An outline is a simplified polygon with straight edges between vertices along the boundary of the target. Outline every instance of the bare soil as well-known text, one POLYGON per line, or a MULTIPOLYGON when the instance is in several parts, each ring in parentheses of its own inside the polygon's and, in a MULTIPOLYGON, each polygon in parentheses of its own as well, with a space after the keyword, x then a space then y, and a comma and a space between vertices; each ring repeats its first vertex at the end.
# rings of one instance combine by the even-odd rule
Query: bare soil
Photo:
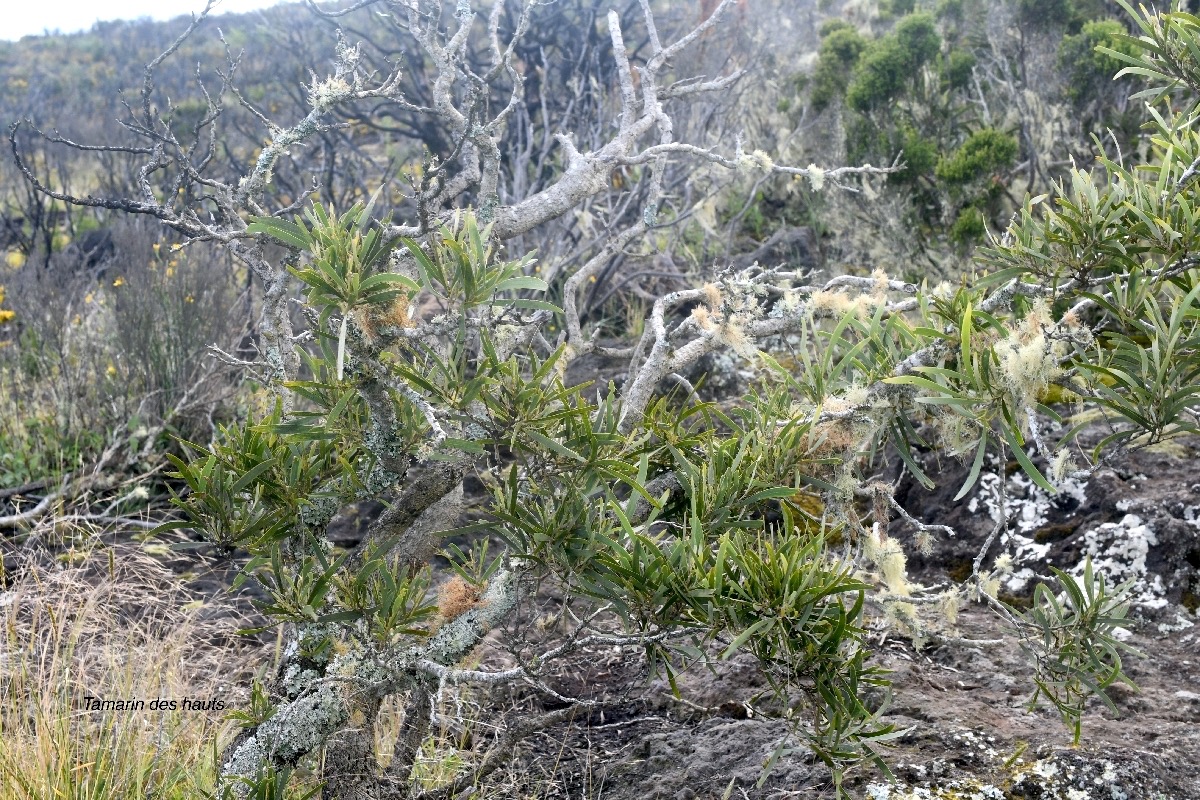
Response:
MULTIPOLYGON (((1015 575, 1003 585, 1009 601, 1019 604, 1049 563, 1071 571, 1089 554, 1097 565, 1139 581, 1130 644, 1141 652, 1125 661, 1138 690, 1113 689, 1118 715, 1094 701, 1085 715, 1082 746, 1071 748, 1069 731, 1052 707, 1028 708, 1032 687, 1030 663, 997 615, 980 604, 964 608, 953 631, 935 635, 919 650, 874 619, 875 663, 891 671, 892 688, 884 719, 908 731, 884 752, 896 782, 868 767, 849 776, 850 796, 875 799, 968 798, 995 800, 1200 800, 1200 626, 1195 614, 1200 586, 1200 479, 1196 441, 1133 454, 1070 492, 1046 497, 1017 471, 1009 471, 1006 486, 1013 533, 989 555, 1016 554, 1015 575), (1034 578, 1018 580, 1026 568, 1034 578)), ((825 767, 804 751, 782 758, 764 779, 763 766, 787 731, 757 708, 767 684, 751 659, 737 657, 712 672, 700 669, 682 675, 677 698, 662 679, 648 681, 640 653, 601 648, 577 652, 555 680, 558 691, 607 701, 603 710, 591 710, 527 740, 510 766, 489 780, 487 796, 624 800, 748 798, 832 798, 835 794, 825 767)), ((898 496, 914 516, 956 527, 956 539, 939 542, 934 557, 909 559, 912 579, 928 586, 959 577, 991 527, 996 498, 984 484, 959 503, 950 502, 966 471, 959 463, 934 463, 930 454, 925 465, 940 483, 932 493, 905 481, 898 496)), ((252 650, 269 655, 274 638, 231 641, 231 616, 244 625, 250 598, 246 590, 222 602, 237 566, 199 550, 166 550, 119 533, 106 535, 113 552, 150 552, 171 568, 190 597, 213 600, 213 646, 238 652, 230 661, 243 663, 252 650)), ((15 580, 28 558, 57 559, 64 543, 4 541, 6 581, 15 580)), ((478 700, 477 714, 494 718, 534 698, 499 695, 478 700)), ((901 521, 892 521, 891 535, 908 536, 901 521)), ((343 538, 353 542, 354 520, 349 520, 343 538)))
MULTIPOLYGON (((1140 652, 1125 659, 1125 671, 1138 688, 1115 687, 1109 692, 1118 708, 1116 715, 1098 701, 1088 703, 1081 746, 1071 747, 1071 732, 1051 706, 1028 707, 1033 688, 1031 663, 999 615, 978 603, 962 610, 955 628, 917 648, 875 623, 876 663, 891 671, 890 703, 883 718, 907 732, 884 752, 895 781, 869 767, 852 774, 845 785, 852 796, 883 800, 970 798, 991 800, 1200 800, 1200 627, 1195 605, 1200 589, 1200 477, 1195 439, 1133 453, 1070 491, 1049 497, 1014 469, 1007 469, 1006 493, 1012 531, 988 555, 1015 555, 1014 575, 1003 583, 1004 598, 1018 607, 1028 599, 1037 580, 1049 577, 1047 564, 1078 573, 1086 556, 1114 580, 1135 579, 1133 625, 1127 643, 1140 652)), ((660 679, 618 708, 576 719, 531 741, 523 753, 525 775, 541 777, 542 796, 640 800, 831 798, 836 794, 825 767, 805 753, 783 758, 764 779, 762 768, 787 732, 782 722, 754 713, 767 684, 752 660, 738 657, 714 674, 700 669, 682 677, 678 699, 660 679)), ((932 557, 911 556, 910 574, 919 584, 934 585, 961 578, 992 527, 997 500, 985 483, 957 504, 951 502, 967 472, 956 462, 937 464, 930 454, 925 465, 940 485, 932 492, 904 480, 899 495, 909 511, 923 520, 954 526, 959 536, 939 543, 932 557)), ((564 690, 587 688, 590 697, 614 695, 640 672, 626 655, 587 651, 578 655, 564 690)), ((892 522, 891 535, 906 537, 902 522, 892 522)))

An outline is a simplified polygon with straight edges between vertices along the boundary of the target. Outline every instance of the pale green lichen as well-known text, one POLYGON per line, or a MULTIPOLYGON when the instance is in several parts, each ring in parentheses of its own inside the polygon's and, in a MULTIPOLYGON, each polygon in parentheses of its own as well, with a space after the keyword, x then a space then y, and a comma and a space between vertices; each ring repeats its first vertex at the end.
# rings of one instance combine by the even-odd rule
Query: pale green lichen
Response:
POLYGON ((906 575, 906 556, 898 540, 886 536, 882 531, 882 526, 875 524, 864 539, 863 550, 864 556, 875 565, 890 593, 894 595, 906 597, 911 594, 911 588, 906 575))
POLYGON ((333 495, 325 495, 313 494, 308 497, 306 503, 300 507, 300 518, 303 523, 318 533, 322 532, 339 510, 341 505, 339 499, 333 495))
POLYGON ((1008 337, 996 344, 995 351, 1002 383, 1019 407, 1028 408, 1063 372, 1061 361, 1068 353, 1072 341, 1083 344, 1090 340, 1090 334, 1073 315, 1068 315, 1058 324, 1053 323, 1046 300, 1038 299, 1018 326, 1010 331, 1008 337))
POLYGON ((328 736, 341 727, 348 717, 348 710, 336 686, 327 684, 316 687, 314 691, 280 708, 273 717, 260 725, 253 736, 243 742, 222 767, 222 774, 236 798, 248 797, 248 786, 228 779, 238 776, 255 776, 268 760, 284 764, 292 764, 324 743, 328 736))
POLYGON ((806 176, 813 191, 818 192, 824 188, 826 179, 826 172, 820 167, 814 164, 810 164, 806 170, 806 176))
POLYGON ((350 97, 353 93, 353 89, 345 79, 339 76, 335 76, 319 82, 315 80, 308 90, 310 103, 314 110, 322 113, 328 110, 338 103, 350 97))
POLYGON ((768 154, 761 150, 755 150, 750 153, 740 152, 737 157, 737 166, 739 170, 747 172, 770 172, 775 166, 773 161, 768 154))
POLYGON ((1065 448, 1061 448, 1056 452, 1051 464, 1050 470, 1052 479, 1055 483, 1061 482, 1065 476, 1074 470, 1074 465, 1072 457, 1069 451, 1065 448))

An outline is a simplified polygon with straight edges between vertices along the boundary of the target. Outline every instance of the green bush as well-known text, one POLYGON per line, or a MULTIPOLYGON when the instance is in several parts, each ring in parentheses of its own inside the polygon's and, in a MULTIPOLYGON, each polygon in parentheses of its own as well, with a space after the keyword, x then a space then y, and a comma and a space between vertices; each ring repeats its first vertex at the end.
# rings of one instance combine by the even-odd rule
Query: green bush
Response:
POLYGON ((849 76, 867 44, 866 40, 852 26, 837 26, 824 36, 821 43, 817 65, 812 78, 812 86, 811 103, 814 109, 821 110, 844 95, 849 82, 849 76))
POLYGON ((893 34, 906 54, 909 65, 915 69, 929 62, 937 54, 941 44, 941 39, 932 15, 925 13, 907 15, 898 21, 893 34))
POLYGON ((932 17, 927 14, 912 14, 901 19, 893 32, 871 43, 864 49, 847 90, 847 104, 859 112, 867 112, 885 105, 903 93, 918 71, 937 54, 941 40, 932 17))
POLYGON ((991 128, 985 128, 970 135, 960 148, 951 155, 940 159, 935 170, 937 177, 950 185, 960 185, 979 180, 1012 165, 1018 153, 1018 145, 1015 137, 991 128))
MULTIPOLYGON (((1080 33, 1064 37, 1059 47, 1059 64, 1067 74, 1066 90, 1068 98, 1078 106, 1100 98, 1111 98, 1114 75, 1124 67, 1125 63, 1101 48, 1131 56, 1138 51, 1127 39, 1128 32, 1122 23, 1113 19, 1091 20, 1084 24, 1080 33)), ((1120 81, 1117 90, 1124 91, 1126 81, 1120 81)))
POLYGON ((968 51, 959 49, 953 49, 941 61, 941 75, 948 89, 963 89, 970 85, 973 70, 977 62, 976 57, 968 51))
POLYGON ((936 142, 922 137, 914 128, 908 127, 902 130, 902 138, 894 149, 903 153, 904 168, 890 177, 890 181, 914 183, 920 178, 931 173, 938 161, 939 155, 936 142))
POLYGON ((1075 11, 1072 0, 1017 0, 1018 13, 1022 22, 1032 27, 1039 28, 1044 26, 1067 25, 1074 17, 1075 11))
POLYGON ((949 231, 949 235, 952 241, 959 244, 969 244, 978 241, 986 231, 985 221, 982 213, 977 207, 969 206, 960 211, 949 231))
POLYGON ((880 0, 879 7, 880 14, 884 16, 902 16, 910 14, 914 11, 916 4, 916 0, 880 0))

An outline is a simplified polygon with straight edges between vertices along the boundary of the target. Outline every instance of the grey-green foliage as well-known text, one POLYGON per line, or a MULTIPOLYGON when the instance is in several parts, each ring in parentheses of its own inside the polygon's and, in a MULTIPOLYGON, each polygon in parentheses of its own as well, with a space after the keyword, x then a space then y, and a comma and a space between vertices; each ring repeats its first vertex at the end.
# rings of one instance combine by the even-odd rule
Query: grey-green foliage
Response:
MULTIPOLYGON (((544 283, 512 274, 514 263, 499 259, 470 214, 427 244, 407 243, 420 268, 419 283, 387 272, 388 281, 364 274, 378 243, 374 228, 360 224, 361 207, 341 217, 317 208, 306 223, 259 220, 258 229, 309 254, 312 265, 295 269, 316 324, 319 345, 307 356, 311 378, 289 384, 300 400, 295 408, 224 429, 210 447, 191 445, 198 457, 173 463, 190 491, 176 499, 184 524, 208 531, 214 543, 252 554, 245 571, 260 583, 266 598, 259 607, 276 624, 327 626, 308 648, 309 658, 328 660, 334 652, 362 650, 383 661, 423 645, 433 631, 426 594, 432 566, 422 558, 388 559, 395 540, 376 542, 355 562, 328 552, 319 533, 333 509, 356 498, 395 460, 427 452, 432 423, 407 393, 389 389, 383 411, 362 399, 372 381, 402 381, 434 408, 449 433, 430 457, 497 475, 483 522, 460 531, 488 530, 507 545, 501 560, 532 576, 555 576, 569 592, 612 607, 631 631, 693 632, 687 639, 649 639, 645 645, 652 661, 671 675, 707 641, 719 641, 728 656, 743 649, 759 657, 794 720, 812 720, 797 730, 838 775, 862 758, 878 759, 874 747, 891 733, 862 698, 862 688, 887 683, 879 670, 866 664, 863 583, 848 564, 825 550, 826 526, 798 501, 797 477, 821 465, 811 421, 791 420, 781 428, 769 409, 790 407, 785 388, 769 389, 774 398, 727 417, 705 404, 656 402, 636 430, 620 432, 617 406, 564 381, 558 369, 564 347, 544 358, 503 352, 499 326, 479 329, 476 348, 468 342, 465 319, 475 305, 494 315, 519 305, 543 312, 546 301, 513 296, 519 291, 543 292, 544 283), (442 297, 464 322, 445 353, 399 341, 368 364, 360 356, 390 330, 376 315, 419 289, 442 297), (650 494, 646 486, 666 472, 678 476, 679 496, 650 494), (393 430, 385 446, 370 434, 381 426, 393 430)), ((446 555, 485 580, 502 562, 454 548, 446 555)))
MULTIPOLYGON (((903 548, 887 534, 886 488, 863 486, 889 445, 919 482, 933 484, 912 451, 918 445, 968 459, 972 468, 958 495, 972 491, 991 455, 1016 464, 1047 493, 1078 468, 1081 476, 1134 447, 1197 429, 1196 393, 1200 391, 1200 217, 1194 206, 1200 135, 1193 132, 1200 19, 1147 13, 1131 71, 1157 81, 1149 96, 1176 94, 1156 107, 1156 144, 1143 164, 1099 158, 1094 173, 1076 169, 1052 197, 1030 198, 1003 238, 981 253, 981 273, 954 287, 905 286, 882 275, 796 289, 793 275, 746 273, 697 292, 707 306, 646 326, 651 359, 669 344, 654 331, 674 324, 680 348, 717 339, 748 353, 750 332, 789 331, 799 337, 790 360, 759 353, 764 379, 734 410, 699 403, 688 392, 657 394, 633 425, 625 425, 618 388, 601 391, 569 380, 569 344, 531 346, 556 313, 525 257, 506 259, 469 214, 406 246, 416 279, 382 266, 383 243, 361 207, 342 217, 320 210, 303 225, 259 220, 256 229, 294 247, 306 260, 297 270, 315 335, 304 379, 289 383, 295 405, 228 429, 192 461, 174 463, 191 490, 176 500, 188 523, 253 554, 246 571, 262 582, 271 621, 298 626, 300 660, 278 693, 243 716, 251 739, 228 762, 280 773, 388 694, 419 693, 458 665, 489 629, 518 608, 518 586, 552 576, 571 594, 609 609, 668 677, 712 645, 757 656, 797 732, 837 775, 865 759, 881 763, 877 747, 894 733, 865 701, 863 688, 887 683, 870 663, 864 611, 871 602, 918 639, 929 634, 905 579, 903 548), (449 532, 493 535, 504 551, 447 548, 443 554, 485 600, 434 628, 429 592, 437 542, 412 538, 406 500, 425 508, 470 469, 485 477, 490 490, 478 522, 449 532), (336 555, 321 534, 334 509, 384 486, 404 491, 380 519, 404 522, 372 528, 361 556, 336 555), (1075 428, 1052 440, 1035 424, 1039 415, 1066 422, 1049 403, 1054 390, 1067 391, 1107 416, 1115 432, 1088 452, 1074 446, 1075 428), (251 737, 264 729, 274 737, 312 696, 325 704, 286 751, 265 750, 251 737), (421 294, 439 299, 444 311, 422 323, 438 333, 425 340, 413 336, 409 305, 421 294), (371 690, 345 698, 322 687, 322 670, 354 676, 371 690), (827 546, 832 535, 858 544, 836 556, 827 546), (870 509, 858 504, 861 491, 882 502, 870 509)), ((978 567, 947 599, 972 592, 1008 616, 1035 659, 1037 694, 1056 704, 1078 739, 1083 695, 1125 680, 1113 631, 1124 624, 1123 598, 1085 568, 1082 584, 1060 572, 1064 601, 1042 586, 1027 617, 1019 618, 996 599, 995 577, 978 567)), ((955 174, 978 180, 1008 147, 993 131, 955 162, 955 174)))

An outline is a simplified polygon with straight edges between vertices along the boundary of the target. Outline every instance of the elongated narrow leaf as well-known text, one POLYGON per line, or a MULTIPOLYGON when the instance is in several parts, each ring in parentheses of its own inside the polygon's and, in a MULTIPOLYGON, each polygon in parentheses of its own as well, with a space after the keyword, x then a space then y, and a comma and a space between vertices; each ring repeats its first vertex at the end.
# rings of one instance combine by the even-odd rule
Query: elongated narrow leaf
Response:
POLYGON ((523 290, 546 291, 549 285, 542 279, 534 276, 521 276, 506 279, 498 283, 495 288, 495 292, 523 290))
POLYGON ((388 272, 373 275, 363 280, 359 288, 360 293, 366 295, 384 288, 389 288, 401 287, 412 292, 420 291, 420 285, 412 279, 404 275, 388 272))
POLYGON ((773 487, 758 492, 746 498, 746 504, 752 504, 771 499, 785 499, 790 498, 796 495, 796 490, 788 487, 773 487))
POLYGON ((1005 426, 1001 425, 1002 432, 1018 463, 1030 478, 1040 487, 1049 493, 1053 494, 1057 493, 1057 489, 1046 479, 1029 458, 1011 431, 1005 426))
POLYGON ((726 660, 736 653, 749 639, 758 634, 768 632, 774 625, 776 620, 772 618, 766 617, 759 620, 741 632, 731 643, 722 654, 722 659, 726 660))
POLYGON ((443 440, 443 445, 469 453, 477 455, 484 455, 487 451, 482 445, 476 442, 468 440, 455 438, 447 438, 443 440))
POLYGON ((272 460, 267 460, 253 467, 241 476, 230 488, 230 493, 236 495, 242 492, 263 474, 272 468, 276 463, 272 460))
POLYGON ((271 217, 252 217, 247 227, 247 231, 251 233, 264 233, 285 244, 298 249, 307 251, 311 248, 313 240, 309 232, 303 225, 271 217))
POLYGON ((586 459, 582 456, 566 447, 560 443, 535 431, 527 431, 528 434, 532 439, 553 452, 559 455, 582 463, 586 463, 586 459))
POLYGON ((988 436, 985 434, 981 436, 978 448, 968 477, 959 491, 953 498, 954 501, 958 501, 968 493, 978 480, 984 460, 988 441, 988 436))
POLYGON ((903 375, 890 377, 883 379, 884 383, 895 385, 909 385, 936 392, 941 395, 945 395, 949 392, 949 388, 923 377, 914 375, 903 375))
POLYGON ((933 489, 936 485, 933 480, 929 478, 914 458, 900 425, 896 425, 894 439, 898 453, 903 461, 915 478, 928 489, 933 489))
POLYGON ((960 354, 961 362, 959 366, 961 371, 968 374, 972 368, 972 332, 973 324, 972 313, 973 311, 972 304, 968 302, 961 325, 960 334, 960 354))
POLYGON ((336 361, 336 374, 338 382, 344 380, 344 360, 346 349, 346 344, 348 315, 343 314, 341 321, 339 330, 338 345, 336 361))

